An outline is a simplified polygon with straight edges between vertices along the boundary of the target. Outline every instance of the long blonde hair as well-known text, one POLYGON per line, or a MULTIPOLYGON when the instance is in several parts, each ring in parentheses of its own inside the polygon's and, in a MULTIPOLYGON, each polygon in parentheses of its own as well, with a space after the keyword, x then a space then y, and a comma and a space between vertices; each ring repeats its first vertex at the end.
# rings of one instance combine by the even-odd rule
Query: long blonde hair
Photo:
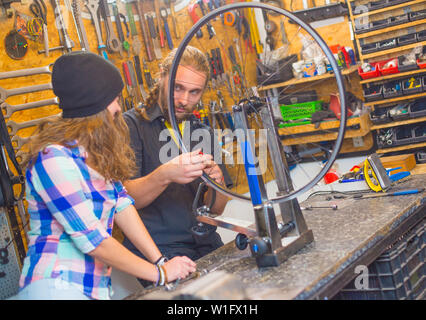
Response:
MULTIPOLYGON (((209 63, 205 55, 197 48, 188 45, 185 49, 179 62, 179 66, 191 67, 200 72, 206 75, 206 84, 208 80, 210 75, 210 70, 209 63)), ((160 93, 160 89, 165 85, 164 80, 169 74, 172 66, 173 60, 177 51, 177 47, 170 52, 160 65, 160 70, 156 77, 158 79, 149 93, 146 102, 146 106, 149 108, 155 105, 158 101, 160 93)), ((140 113, 142 117, 148 120, 148 118, 145 113, 145 108, 137 108, 136 110, 140 113)))
POLYGON ((40 124, 28 144, 29 148, 29 152, 27 156, 23 161, 23 167, 30 167, 36 160, 40 151, 45 153, 45 148, 50 144, 58 144, 67 147, 74 147, 73 142, 76 140, 78 145, 83 147, 88 152, 88 164, 97 171, 108 181, 124 181, 130 179, 133 175, 135 171, 135 155, 129 144, 130 140, 128 128, 120 112, 114 118, 108 110, 106 109, 92 116, 71 119, 59 117, 52 120, 48 120, 40 124))

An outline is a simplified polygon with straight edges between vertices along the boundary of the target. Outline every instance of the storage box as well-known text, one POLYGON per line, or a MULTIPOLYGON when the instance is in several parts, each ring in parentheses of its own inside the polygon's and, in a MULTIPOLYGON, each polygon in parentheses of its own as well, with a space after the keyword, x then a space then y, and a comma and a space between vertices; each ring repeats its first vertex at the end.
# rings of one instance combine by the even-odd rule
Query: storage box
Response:
POLYGON ((383 86, 383 94, 384 98, 392 98, 400 96, 403 94, 402 86, 401 82, 397 80, 398 81, 393 81, 385 83, 383 86))
POLYGON ((361 45, 361 48, 362 54, 367 54, 372 53, 378 51, 378 43, 374 42, 376 43, 372 43, 361 45))
POLYGON ((387 6, 387 0, 377 0, 379 1, 370 2, 368 3, 368 7, 370 11, 378 10, 379 9, 383 8, 387 6))
MULTIPOLYGON (((372 67, 374 70, 367 72, 363 72, 362 68, 359 65, 358 70, 358 72, 361 78, 364 80, 372 78, 379 77, 380 75, 380 73, 377 63, 371 63, 372 67)), ((416 65, 416 69, 417 67, 417 63, 416 65)))
POLYGON ((410 21, 413 21, 422 19, 426 18, 426 9, 423 10, 412 12, 409 13, 409 17, 410 21))
POLYGON ((403 14, 405 15, 401 15, 393 17, 388 18, 388 27, 393 26, 401 24, 406 23, 409 21, 409 17, 408 14, 403 14))
MULTIPOLYGON (((311 118, 312 114, 322 109, 322 105, 323 101, 313 101, 311 102, 307 102, 298 104, 288 105, 282 105, 280 106, 282 117, 284 121, 292 121, 307 118, 311 118)), ((280 124, 280 127, 286 127, 300 125, 305 124, 309 124, 311 121, 303 121, 305 122, 289 123, 280 124)))
POLYGON ((408 95, 417 93, 422 92, 422 79, 419 77, 412 77, 410 78, 409 78, 402 80, 402 87, 403 93, 404 95, 408 95), (410 89, 410 85, 409 81, 414 78, 413 85, 410 89))
POLYGON ((418 69, 418 67, 417 63, 408 64, 404 64, 405 58, 405 56, 399 56, 398 59, 398 69, 400 72, 404 72, 418 69))
POLYGON ((291 55, 281 60, 273 67, 267 66, 260 61, 257 62, 257 66, 256 71, 258 85, 263 86, 271 84, 283 82, 289 80, 293 78, 292 64, 297 61, 297 55, 291 55), (276 71, 279 70, 279 72, 276 71))
POLYGON ((425 271, 424 260, 425 262, 426 248, 425 222, 424 219, 402 236, 368 267, 368 289, 358 289, 355 285, 355 278, 332 299, 337 300, 387 300, 424 299, 426 287, 425 271))
POLYGON ((426 68, 426 61, 420 61, 418 58, 417 60, 417 64, 420 69, 422 69, 426 68))
POLYGON ((380 74, 384 76, 392 74, 399 73, 398 64, 398 60, 397 58, 393 58, 393 59, 384 60, 377 63, 377 64, 380 74), (394 66, 388 67, 385 70, 384 67, 392 61, 394 66))
POLYGON ((415 155, 413 154, 402 154, 404 155, 400 155, 381 157, 380 160, 385 168, 393 168, 402 167, 402 168, 391 172, 394 174, 403 171, 410 171, 416 166, 416 162, 415 155))
POLYGON ((371 120, 373 124, 381 124, 388 123, 392 121, 393 121, 388 112, 389 108, 375 108, 370 114, 370 120, 371 120))
POLYGON ((426 39, 426 30, 423 30, 417 33, 417 41, 420 42, 425 41, 426 39))
POLYGON ((378 42, 377 46, 378 50, 386 50, 397 47, 397 39, 395 38, 390 38, 392 39, 388 39, 378 42))
POLYGON ((369 85, 371 86, 367 86, 364 90, 364 95, 365 101, 369 102, 383 99, 383 85, 369 85))
POLYGON ((417 35, 416 33, 412 33, 410 34, 406 34, 408 35, 401 36, 397 38, 398 44, 398 46, 402 46, 417 42, 417 35))

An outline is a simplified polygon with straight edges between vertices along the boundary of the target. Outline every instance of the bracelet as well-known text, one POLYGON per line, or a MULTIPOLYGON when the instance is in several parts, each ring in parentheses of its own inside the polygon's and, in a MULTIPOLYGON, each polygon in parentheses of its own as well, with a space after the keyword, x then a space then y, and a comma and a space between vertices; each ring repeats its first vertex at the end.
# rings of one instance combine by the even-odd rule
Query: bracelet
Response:
POLYGON ((163 286, 165 283, 165 275, 164 270, 162 266, 158 266, 160 273, 160 281, 158 285, 161 286, 163 286))
POLYGON ((156 282, 155 286, 156 288, 159 284, 161 279, 161 273, 159 267, 157 265, 153 265, 155 266, 158 273, 158 278, 156 282))
POLYGON ((162 266, 163 265, 168 261, 168 258, 166 256, 162 255, 154 264, 158 266, 162 266))
POLYGON ((167 284, 168 283, 168 279, 165 267, 163 266, 161 266, 162 269, 164 273, 165 280, 164 284, 167 284))

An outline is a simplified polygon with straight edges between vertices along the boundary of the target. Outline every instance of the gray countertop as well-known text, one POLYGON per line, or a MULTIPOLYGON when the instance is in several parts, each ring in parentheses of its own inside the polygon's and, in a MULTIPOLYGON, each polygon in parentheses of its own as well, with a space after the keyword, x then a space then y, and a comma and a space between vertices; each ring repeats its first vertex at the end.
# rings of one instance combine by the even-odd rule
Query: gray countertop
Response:
MULTIPOLYGON (((241 297, 249 299, 304 299, 311 298, 314 293, 326 285, 382 239, 391 233, 420 207, 425 207, 426 197, 426 192, 419 194, 356 200, 352 198, 338 199, 326 201, 324 196, 316 196, 302 203, 301 206, 312 205, 337 204, 339 210, 319 209, 303 212, 307 225, 314 233, 314 241, 306 246, 279 266, 259 269, 251 256, 249 248, 241 251, 236 248, 233 242, 229 243, 197 261, 197 270, 207 269, 210 273, 217 270, 221 270, 235 277, 244 289, 244 293, 241 297)), ((146 289, 131 295, 126 299, 171 299, 176 298, 180 289, 196 281, 200 281, 202 277, 187 282, 178 286, 175 291, 168 292, 162 288, 146 289)), ((426 175, 415 175, 395 186, 392 191, 417 188, 424 188, 426 179, 426 175)), ((424 224, 425 210, 419 215, 424 224)))

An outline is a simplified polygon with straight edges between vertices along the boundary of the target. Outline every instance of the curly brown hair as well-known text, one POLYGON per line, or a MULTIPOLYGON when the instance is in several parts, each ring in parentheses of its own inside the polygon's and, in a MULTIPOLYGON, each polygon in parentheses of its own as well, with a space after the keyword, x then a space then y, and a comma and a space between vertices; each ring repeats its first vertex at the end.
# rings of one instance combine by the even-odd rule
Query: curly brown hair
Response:
MULTIPOLYGON (((191 67, 200 72, 206 75, 206 85, 210 75, 210 67, 207 59, 205 55, 197 48, 188 45, 185 49, 179 62, 179 66, 184 66, 191 67)), ((177 47, 170 52, 160 65, 160 70, 156 77, 158 79, 149 93, 146 102, 146 107, 149 108, 153 106, 158 102, 160 93, 160 89, 165 85, 164 80, 169 74, 172 66, 173 60, 177 51, 177 47)), ((136 108, 143 118, 148 119, 145 113, 145 108, 136 108)))
POLYGON ((88 153, 87 164, 102 175, 106 181, 124 181, 129 179, 134 175, 135 169, 135 155, 129 144, 130 140, 129 131, 127 126, 121 113, 116 114, 114 118, 109 111, 106 109, 92 116, 77 118, 65 118, 59 117, 52 120, 47 120, 40 124, 35 133, 28 142, 29 152, 23 161, 23 166, 30 168, 37 158, 40 151, 44 152, 45 148, 50 144, 58 144, 67 147, 75 147, 74 141, 77 141, 78 146, 82 146, 88 153))

